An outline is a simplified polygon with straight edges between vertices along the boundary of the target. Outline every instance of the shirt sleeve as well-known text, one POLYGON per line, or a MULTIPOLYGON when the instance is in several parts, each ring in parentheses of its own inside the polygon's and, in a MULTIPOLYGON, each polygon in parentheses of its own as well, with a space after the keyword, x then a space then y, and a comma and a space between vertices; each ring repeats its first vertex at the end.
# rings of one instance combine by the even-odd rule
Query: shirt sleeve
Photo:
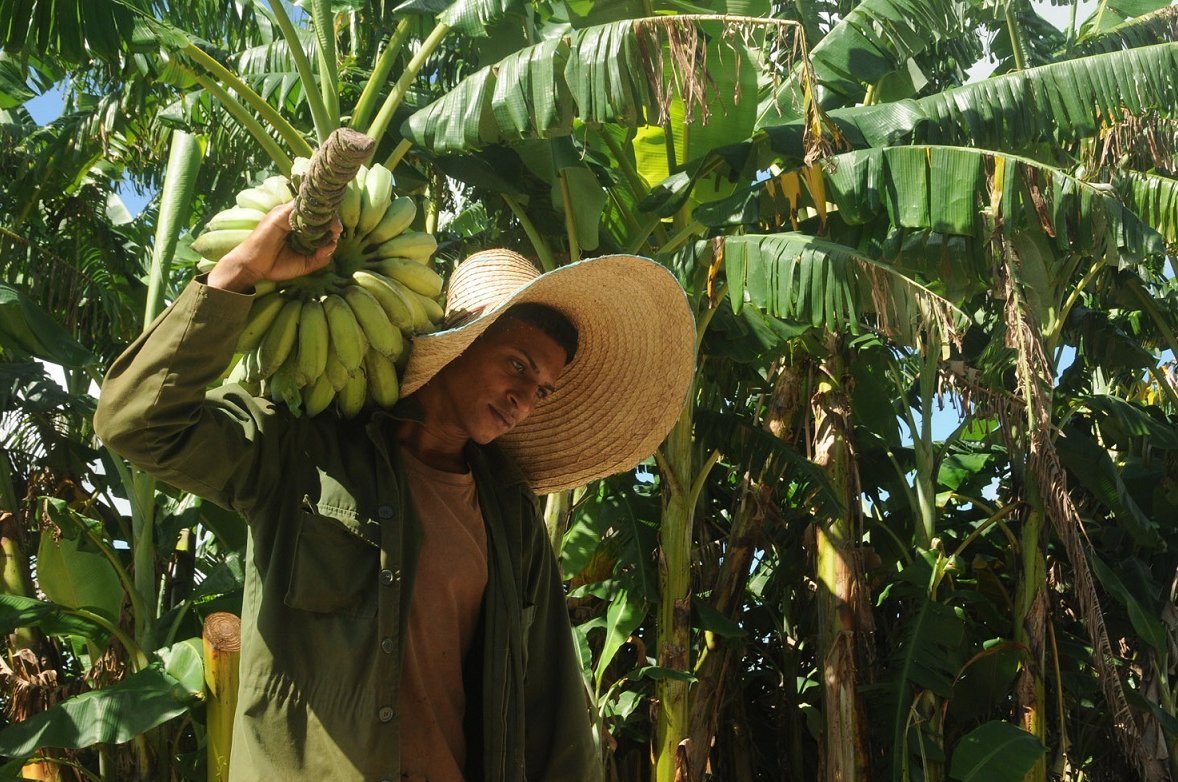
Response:
POLYGON ((289 417, 264 400, 254 398, 237 386, 226 386, 205 394, 228 366, 254 297, 211 287, 198 280, 188 285, 180 295, 113 364, 103 384, 94 420, 95 431, 105 444, 142 469, 173 485, 243 513, 255 504, 259 488, 267 484, 258 473, 265 464, 276 470, 289 417))

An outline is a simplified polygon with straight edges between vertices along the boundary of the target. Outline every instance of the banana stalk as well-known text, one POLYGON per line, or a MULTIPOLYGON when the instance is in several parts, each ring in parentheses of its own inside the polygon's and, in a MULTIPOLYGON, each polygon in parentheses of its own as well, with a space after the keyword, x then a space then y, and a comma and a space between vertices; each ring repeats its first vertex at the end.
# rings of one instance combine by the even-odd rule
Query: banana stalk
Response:
POLYGON ((374 146, 373 140, 361 133, 345 128, 336 128, 311 159, 310 167, 300 186, 291 217, 292 231, 289 242, 298 251, 308 255, 329 242, 332 223, 343 201, 348 184, 371 154, 374 146))
POLYGON ((208 691, 207 716, 208 778, 209 782, 227 782, 229 778, 229 761, 231 752, 233 719, 237 700, 240 650, 240 620, 234 614, 217 612, 206 617, 202 636, 204 652, 205 680, 208 691))

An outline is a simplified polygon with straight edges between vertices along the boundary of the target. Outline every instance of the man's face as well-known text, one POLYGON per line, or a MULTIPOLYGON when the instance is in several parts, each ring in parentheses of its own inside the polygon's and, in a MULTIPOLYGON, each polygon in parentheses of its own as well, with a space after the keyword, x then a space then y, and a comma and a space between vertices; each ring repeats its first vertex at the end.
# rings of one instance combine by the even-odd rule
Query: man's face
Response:
POLYGON ((552 338, 534 326, 510 317, 493 333, 482 337, 441 371, 432 382, 442 403, 437 412, 479 444, 486 444, 499 437, 527 418, 541 399, 556 391, 556 383, 565 365, 566 353, 552 338))

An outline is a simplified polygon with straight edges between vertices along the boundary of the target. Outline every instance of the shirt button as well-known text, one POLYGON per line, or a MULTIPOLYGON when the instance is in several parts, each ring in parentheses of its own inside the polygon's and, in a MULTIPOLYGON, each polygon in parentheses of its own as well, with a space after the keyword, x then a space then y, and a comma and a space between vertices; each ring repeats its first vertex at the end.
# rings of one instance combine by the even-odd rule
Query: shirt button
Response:
POLYGON ((390 722, 393 718, 395 714, 394 709, 390 706, 384 706, 379 709, 378 716, 381 722, 384 723, 390 722))
POLYGON ((378 507, 378 517, 385 520, 393 518, 394 513, 392 506, 386 504, 378 507))
POLYGON ((394 652, 395 646, 393 639, 390 637, 384 637, 381 642, 381 648, 384 653, 391 654, 394 652))
POLYGON ((391 585, 397 580, 399 573, 392 570, 384 569, 380 571, 379 576, 380 582, 384 585, 391 585))

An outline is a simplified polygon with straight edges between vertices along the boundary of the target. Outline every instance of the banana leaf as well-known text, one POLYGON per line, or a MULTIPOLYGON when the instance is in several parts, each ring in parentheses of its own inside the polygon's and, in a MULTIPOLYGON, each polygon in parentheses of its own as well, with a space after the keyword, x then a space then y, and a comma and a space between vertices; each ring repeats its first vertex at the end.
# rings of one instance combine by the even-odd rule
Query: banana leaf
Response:
POLYGON ((438 21, 467 36, 476 37, 486 36, 492 27, 510 15, 524 15, 526 6, 519 0, 456 0, 438 15, 438 21))
MULTIPOLYGON (((958 144, 1008 150, 1025 149, 1038 142, 1063 144, 1094 135, 1111 117, 1120 119, 1126 109, 1136 117, 1154 110, 1169 118, 1178 113, 1178 81, 1168 76, 1178 70, 1178 43, 1170 43, 1086 57, 999 76, 920 99, 831 111, 827 116, 853 147, 874 147, 921 143, 958 144)), ((765 129, 771 146, 777 152, 801 159, 803 124, 797 121, 765 129)))
POLYGON ((1061 462, 1069 471, 1073 480, 1093 495, 1097 500, 1111 511, 1119 524, 1133 539, 1138 545, 1151 548, 1159 545, 1161 541, 1155 521, 1141 509, 1123 482, 1119 469, 1106 450, 1090 437, 1070 427, 1065 434, 1057 438, 1056 446, 1061 462))
POLYGON ((1080 38, 1075 48, 1078 54, 1087 55, 1140 47, 1169 42, 1178 39, 1178 6, 1169 5, 1168 0, 1162 0, 1168 6, 1147 14, 1136 16, 1100 33, 1080 38))
POLYGON ((1114 183, 1117 193, 1133 212, 1160 234, 1166 243, 1170 245, 1178 244, 1178 180, 1156 174, 1132 171, 1121 171, 1114 183))
POLYGON ((1010 723, 999 721, 992 721, 979 726, 963 737, 956 745, 949 771, 949 777, 960 782, 1020 782, 1044 754, 1046 750, 1036 737, 1019 727, 1010 723))
POLYGON ((107 688, 89 691, 59 703, 47 710, 0 731, 0 755, 8 757, 26 757, 42 747, 83 748, 99 743, 120 743, 125 742, 189 710, 201 695, 166 672, 160 664, 154 664, 107 688))
POLYGON ((0 635, 7 635, 19 628, 33 627, 38 628, 49 635, 73 635, 88 639, 100 646, 104 646, 109 636, 106 630, 91 620, 73 613, 71 609, 57 604, 12 594, 0 594, 0 635))
MULTIPOLYGON (((709 58, 706 70, 699 59, 692 67, 679 67, 672 81, 665 51, 668 29, 677 28, 679 35, 706 37, 709 21, 679 20, 672 16, 626 20, 590 27, 519 50, 495 64, 474 73, 441 98, 410 116, 401 129, 404 137, 439 154, 479 149, 489 144, 570 134, 575 119, 590 124, 616 122, 628 126, 657 125, 672 105, 673 81, 696 88, 693 110, 709 102, 717 105, 717 122, 734 108, 741 81, 750 82, 747 67, 754 50, 748 48, 738 67, 733 55, 709 58)), ((756 95, 746 88, 742 99, 751 107, 756 95)), ((739 119, 751 131, 750 117, 739 119)), ((755 30, 756 23, 742 23, 755 30)))
POLYGON ((1178 450, 1178 434, 1172 425, 1155 417, 1151 412, 1151 408, 1107 394, 1095 395, 1083 395, 1076 398, 1074 402, 1090 411, 1100 429, 1102 441, 1122 450, 1128 450, 1131 446, 1130 439, 1140 438, 1147 442, 1151 449, 1178 450))
POLYGON ((1108 371, 1137 372, 1157 365, 1156 358, 1142 347, 1141 341, 1128 333, 1111 320, 1107 312, 1082 306, 1076 306, 1069 313, 1064 325, 1063 335, 1069 344, 1078 346, 1077 360, 1108 371))
POLYGON ((98 358, 78 342, 43 309, 21 291, 0 283, 0 356, 7 356, 9 360, 30 356, 68 367, 79 368, 97 365, 98 358))
MULTIPOLYGON (((856 105, 863 100, 867 88, 890 74, 908 70, 910 60, 934 45, 973 29, 973 21, 968 18, 968 5, 958 0, 866 0, 853 8, 819 41, 811 46, 810 55, 816 86, 817 103, 824 109, 856 105)), ((802 116, 804 96, 799 79, 800 67, 795 65, 789 75, 773 88, 758 108, 756 124, 758 128, 795 120, 802 116)))
POLYGON ((925 329, 938 329, 942 335, 952 336, 964 327, 966 316, 947 300, 895 269, 844 245, 800 233, 791 232, 766 235, 729 236, 722 240, 722 259, 729 288, 729 297, 736 312, 747 302, 773 316, 808 323, 815 328, 858 333, 863 329, 866 316, 872 316, 874 327, 905 344, 918 345, 925 329))
POLYGON ((1112 595, 1126 610, 1135 633, 1151 647, 1156 654, 1165 655, 1168 647, 1168 631, 1161 617, 1161 612, 1155 608, 1144 605, 1122 579, 1115 568, 1109 566, 1093 551, 1088 552, 1095 573, 1105 591, 1112 595))
POLYGON ((898 147, 859 150, 837 155, 820 164, 791 169, 757 183, 724 200, 702 205, 693 214, 704 225, 715 228, 735 223, 773 229, 788 226, 797 229, 801 219, 827 211, 842 226, 873 224, 910 229, 925 229, 938 234, 966 236, 981 244, 990 241, 988 229, 978 215, 995 200, 1001 202, 1001 230, 1011 234, 1045 231, 1057 253, 1077 252, 1100 257, 1113 253, 1113 260, 1122 265, 1164 253, 1166 241, 1152 220, 1161 220, 1161 230, 1171 230, 1178 211, 1178 189, 1159 177, 1131 187, 1145 206, 1144 220, 1125 206, 1107 186, 1090 184, 1063 171, 1028 159, 986 150, 936 146, 898 147), (990 181, 1000 162, 1004 176, 1000 182, 990 181))
POLYGON ((0 47, 11 52, 45 53, 51 51, 57 56, 75 63, 86 63, 94 56, 115 59, 123 52, 135 26, 136 16, 131 4, 112 0, 0 0, 0 47))

